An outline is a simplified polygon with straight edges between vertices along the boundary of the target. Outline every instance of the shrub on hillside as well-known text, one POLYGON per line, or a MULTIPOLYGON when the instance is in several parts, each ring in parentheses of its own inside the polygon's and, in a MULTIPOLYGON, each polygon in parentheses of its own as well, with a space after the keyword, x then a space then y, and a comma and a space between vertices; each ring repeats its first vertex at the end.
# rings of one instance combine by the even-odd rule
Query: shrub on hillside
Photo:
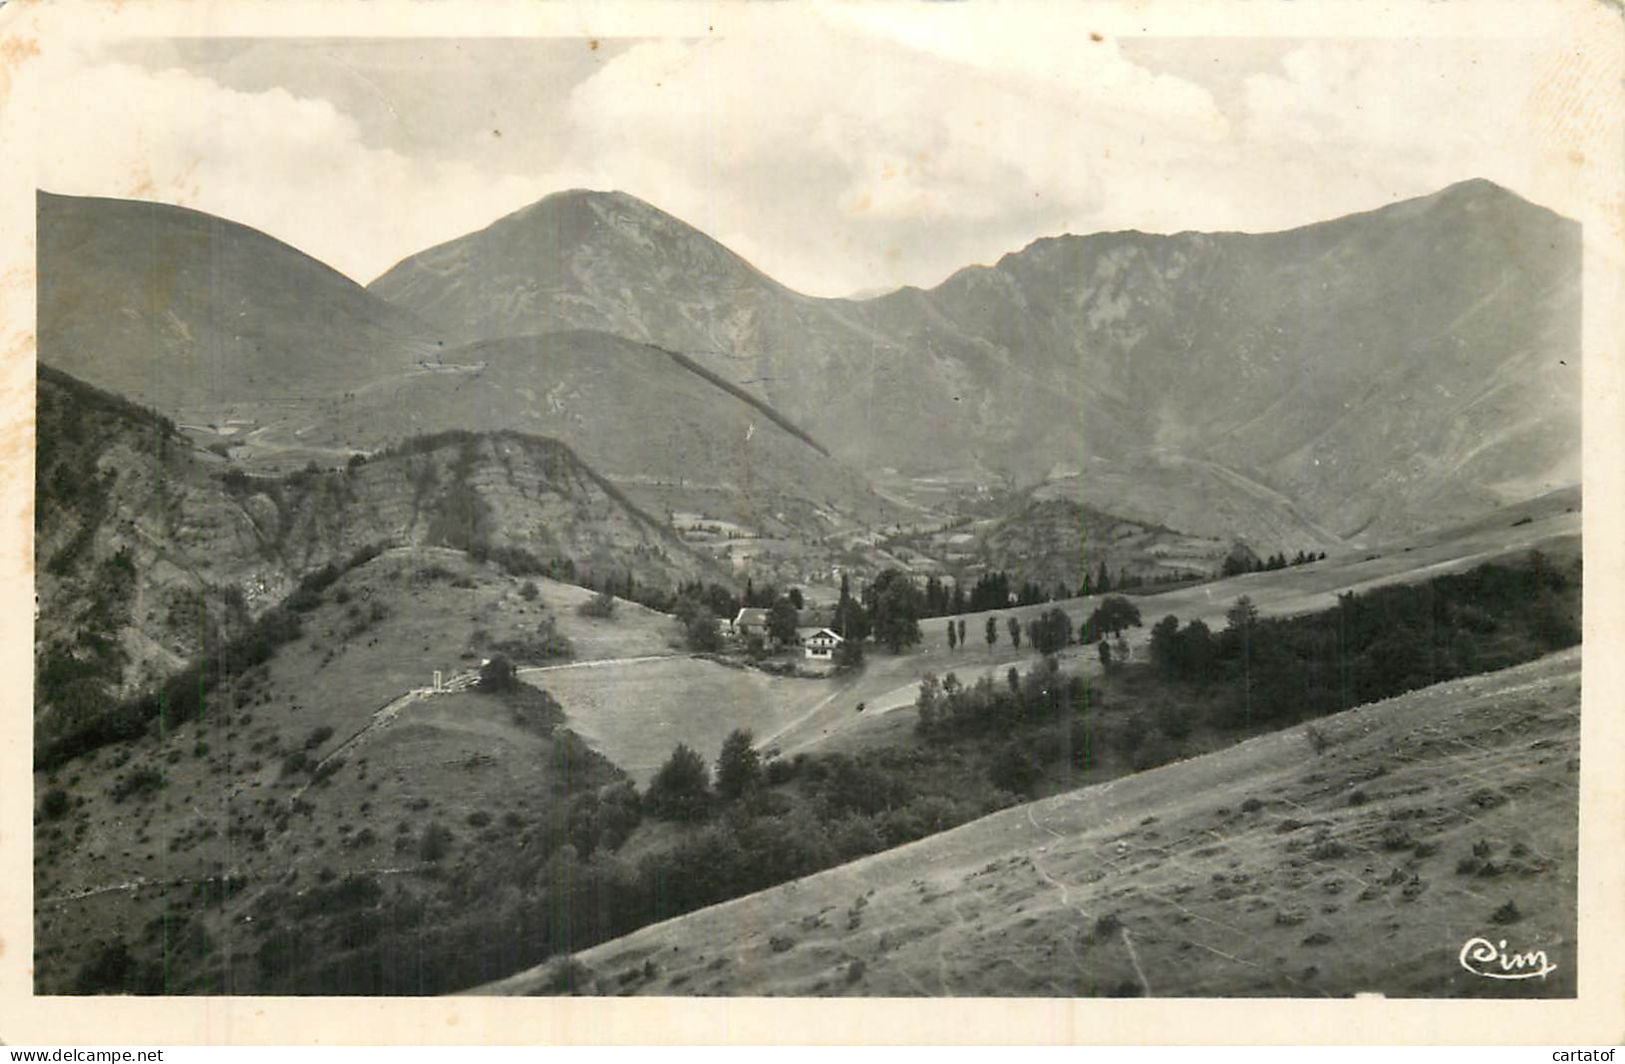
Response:
POLYGON ((41 815, 48 820, 59 819, 68 812, 70 805, 66 791, 59 787, 53 787, 45 793, 41 806, 41 815))
POLYGON ((452 840, 452 834, 450 830, 437 822, 431 822, 425 829, 420 839, 418 851, 420 859, 433 863, 442 860, 450 851, 452 840))
POLYGON ((577 610, 582 616, 604 619, 612 617, 615 611, 617 601, 614 595, 607 589, 601 589, 592 598, 578 605, 577 610))
POLYGON ((127 797, 148 798, 167 784, 163 774, 155 768, 142 767, 133 770, 117 779, 110 792, 112 798, 115 803, 122 803, 127 797))

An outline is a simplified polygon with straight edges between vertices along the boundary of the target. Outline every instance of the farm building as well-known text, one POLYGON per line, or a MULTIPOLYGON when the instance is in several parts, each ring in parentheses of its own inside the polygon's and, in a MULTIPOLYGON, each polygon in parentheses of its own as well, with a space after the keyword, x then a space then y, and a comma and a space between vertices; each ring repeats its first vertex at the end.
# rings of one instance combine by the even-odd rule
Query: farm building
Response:
POLYGON ((741 639, 747 639, 754 635, 766 642, 768 635, 768 610, 764 608, 753 608, 747 607, 740 610, 730 623, 730 630, 733 635, 741 639))

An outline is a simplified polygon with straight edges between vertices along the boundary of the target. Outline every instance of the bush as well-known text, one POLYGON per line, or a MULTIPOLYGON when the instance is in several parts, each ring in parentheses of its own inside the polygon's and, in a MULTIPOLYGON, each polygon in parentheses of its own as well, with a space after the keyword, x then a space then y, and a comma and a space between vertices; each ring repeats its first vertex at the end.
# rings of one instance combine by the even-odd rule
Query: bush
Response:
POLYGON ((315 727, 307 736, 303 745, 306 750, 312 750, 326 742, 334 733, 334 729, 326 725, 315 727))
POLYGON ((709 615, 695 615, 685 623, 685 640, 690 649, 702 653, 713 653, 721 649, 722 639, 716 618, 709 615))
POLYGON ((44 796, 41 807, 42 816, 46 819, 51 820, 58 819, 66 814, 69 809, 69 799, 67 793, 61 788, 51 788, 44 796))
POLYGON ((431 822, 424 830, 419 846, 419 855, 422 860, 433 863, 441 860, 449 853, 453 837, 449 829, 436 822, 431 822))
POLYGON ((1407 850, 1415 847, 1415 841, 1409 831, 1398 825, 1389 824, 1385 827, 1381 836, 1380 842, 1382 849, 1389 851, 1407 850))
POLYGON ((133 770, 117 780, 110 793, 115 803, 119 803, 130 797, 147 798, 165 786, 166 780, 162 773, 152 767, 144 767, 133 770))
POLYGON ((577 609, 581 615, 596 618, 609 618, 613 616, 617 602, 615 596, 607 589, 599 590, 593 598, 580 604, 577 609))
POLYGON ((1312 858, 1318 860, 1330 860, 1345 857, 1349 852, 1348 846, 1337 839, 1326 839, 1316 844, 1310 852, 1312 858))
POLYGON ((520 594, 525 601, 535 601, 539 595, 539 591, 538 587, 533 580, 527 580, 521 585, 520 594))

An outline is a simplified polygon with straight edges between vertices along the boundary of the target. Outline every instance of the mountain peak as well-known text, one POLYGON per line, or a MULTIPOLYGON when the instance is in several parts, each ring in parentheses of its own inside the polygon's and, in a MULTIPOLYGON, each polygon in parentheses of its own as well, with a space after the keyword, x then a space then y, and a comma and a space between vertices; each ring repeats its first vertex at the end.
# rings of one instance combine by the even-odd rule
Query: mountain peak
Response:
POLYGON ((540 217, 577 215, 587 217, 602 213, 640 217, 663 222, 681 224, 675 217, 642 199, 620 190, 605 190, 585 188, 572 188, 554 192, 492 223, 492 228, 509 221, 532 220, 540 217))
POLYGON ((1466 195, 1489 196, 1504 198, 1523 199, 1518 195, 1503 186, 1483 177, 1474 177, 1452 183, 1435 194, 1438 197, 1466 195))

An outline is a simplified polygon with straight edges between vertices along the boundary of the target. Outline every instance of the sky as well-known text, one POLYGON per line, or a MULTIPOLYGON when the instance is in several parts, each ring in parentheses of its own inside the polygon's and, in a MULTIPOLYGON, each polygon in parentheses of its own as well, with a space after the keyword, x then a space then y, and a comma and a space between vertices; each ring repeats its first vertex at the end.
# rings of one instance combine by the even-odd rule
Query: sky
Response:
POLYGON ((576 187, 625 190, 702 229, 793 289, 828 297, 938 283, 953 272, 1062 232, 1282 229, 1435 191, 1454 181, 1484 176, 1539 202, 1553 202, 1552 158, 1530 147, 1531 103, 1565 90, 1539 39, 1179 37, 1100 33, 1056 6, 962 5, 903 19, 878 17, 862 5, 833 5, 777 31, 654 37, 93 39, 45 52, 25 72, 39 81, 28 117, 38 185, 56 192, 136 197, 192 206, 261 228, 365 284, 407 255, 478 228, 551 192, 576 187))

